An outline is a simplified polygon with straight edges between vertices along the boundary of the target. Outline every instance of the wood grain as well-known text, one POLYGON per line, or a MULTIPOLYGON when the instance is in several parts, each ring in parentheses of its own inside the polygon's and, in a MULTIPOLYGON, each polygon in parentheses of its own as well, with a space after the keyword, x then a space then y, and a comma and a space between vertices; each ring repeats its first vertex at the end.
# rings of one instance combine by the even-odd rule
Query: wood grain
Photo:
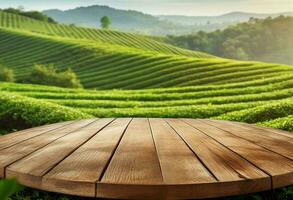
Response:
POLYGON ((22 185, 44 190, 74 195, 105 198, 128 199, 196 199, 213 198, 250 193, 273 189, 293 184, 293 169, 292 150, 293 137, 288 132, 235 122, 211 120, 173 119, 121 118, 111 119, 96 119, 59 123, 26 130, 0 137, 0 178, 16 177, 22 185))
POLYGON ((100 179, 104 169, 105 169, 121 138, 125 130, 131 119, 117 119, 111 123, 97 134, 89 141, 83 145, 65 159, 58 165, 47 174, 44 177, 42 182, 44 187, 51 191, 60 192, 60 188, 62 188, 62 192, 64 193, 76 195, 85 196, 95 197, 96 186, 96 182, 100 179), (62 186, 66 184, 66 187, 62 186))
POLYGON ((163 184, 163 179, 159 161, 152 135, 148 119, 138 119, 133 119, 127 129, 115 153, 112 158, 106 171, 100 182, 97 186, 97 197, 103 197, 125 199, 132 198, 136 199, 139 198, 149 199, 153 197, 160 199, 165 199, 165 192, 152 186, 150 187, 143 187, 149 185, 158 185, 163 184), (132 188, 131 193, 124 189, 126 184, 132 188))
POLYGON ((248 126, 245 126, 238 123, 235 123, 227 121, 223 121, 209 120, 209 123, 215 126, 247 140, 272 151, 280 154, 292 160, 293 160, 293 138, 288 137, 280 134, 276 134, 270 131, 268 131, 260 129, 256 129, 252 127, 248 126), (290 147, 292 148, 287 148, 290 147))
POLYGON ((0 150, 7 148, 25 140, 27 140, 33 137, 35 137, 42 134, 50 131, 55 130, 59 128, 68 124, 73 123, 71 122, 63 122, 59 123, 48 125, 43 126, 35 128, 28 129, 9 134, 2 136, 0 136, 0 150))
POLYGON ((163 180, 159 162, 155 148, 149 124, 148 119, 133 119, 125 133, 107 169, 106 170, 101 182, 106 183, 112 183, 135 184, 162 184, 163 180))
POLYGON ((23 181, 26 185, 37 188, 41 186, 41 177, 43 176, 57 164, 69 155, 74 151, 81 145, 89 139, 105 126, 114 119, 99 119, 65 136, 51 143, 9 166, 6 170, 6 177, 15 177, 23 181))
POLYGON ((150 123, 155 142, 162 171, 164 183, 169 184, 177 184, 200 183, 207 183, 216 182, 216 180, 188 147, 185 143, 177 134, 168 124, 165 120, 161 119, 150 119, 150 123))
MULTIPOLYGON (((288 180, 283 180, 283 175, 286 174, 291 177, 290 173, 292 173, 293 163, 292 161, 284 157, 270 151, 264 148, 244 139, 237 137, 230 133, 217 128, 204 122, 206 120, 183 120, 185 121, 212 138, 219 142, 247 160, 252 163, 264 172, 263 176, 268 178, 273 177, 274 179, 273 184, 274 188, 281 187, 288 184, 288 180), (266 176, 269 175, 270 177, 266 176)), ((247 178, 251 179, 255 179, 257 177, 254 175, 247 178)))
POLYGON ((268 127, 258 126, 253 124, 249 124, 240 122, 233 122, 233 123, 247 126, 260 130, 262 130, 266 132, 271 132, 275 134, 279 134, 287 137, 293 138, 293 134, 287 131, 276 129, 268 127))
POLYGON ((256 168, 251 164, 244 159, 237 155, 227 148, 209 137, 200 131, 189 125, 179 120, 167 120, 170 124, 177 132, 186 142, 195 153, 210 170, 219 181, 238 181, 247 179, 249 177, 260 178, 265 176, 261 171, 256 168))
POLYGON ((60 138, 68 134, 85 126, 94 121, 95 120, 85 120, 81 121, 78 121, 59 128, 54 130, 55 131, 49 131, 36 137, 31 138, 27 140, 25 140, 17 145, 4 149, 0 151, 0 178, 4 178, 4 169, 11 164, 21 159, 39 149, 60 138))

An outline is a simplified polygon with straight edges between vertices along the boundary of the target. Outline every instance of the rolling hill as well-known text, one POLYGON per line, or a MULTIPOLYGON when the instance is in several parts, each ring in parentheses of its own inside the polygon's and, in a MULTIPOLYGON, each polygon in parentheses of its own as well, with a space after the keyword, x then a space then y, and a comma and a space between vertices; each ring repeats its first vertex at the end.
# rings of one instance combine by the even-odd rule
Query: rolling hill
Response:
POLYGON ((73 26, 59 25, 51 24, 11 14, 0 12, 0 40, 1 44, 0 49, 1 57, 0 64, 13 69, 19 82, 26 78, 35 64, 53 64, 61 71, 70 67, 75 71, 84 86, 87 88, 110 89, 115 88, 128 89, 151 88, 178 86, 188 86, 212 84, 234 83, 243 81, 256 80, 262 78, 274 76, 276 73, 279 76, 292 73, 293 69, 291 66, 253 62, 243 62, 230 60, 219 58, 203 53, 181 49, 155 40, 150 37, 114 31, 83 28, 73 26))
POLYGON ((253 123, 262 123, 266 125, 288 130, 292 130, 293 67, 289 66, 256 62, 246 62, 224 59, 199 52, 181 49, 155 40, 150 37, 114 31, 83 28, 73 26, 49 24, 28 18, 1 12, 0 17, 0 50, 1 56, 0 63, 14 70, 19 81, 26 77, 34 64, 53 64, 61 71, 69 67, 74 70, 86 88, 95 88, 104 90, 77 90, 35 85, 4 83, 0 84, 1 97, 0 118, 4 121, 8 119, 15 121, 14 128, 26 127, 66 120, 93 117, 168 117, 215 118, 235 120, 253 123), (139 90, 107 90, 109 89, 141 89, 139 90))
POLYGON ((228 26, 242 22, 247 22, 252 17, 257 18, 276 17, 281 15, 288 16, 293 16, 293 12, 275 13, 262 13, 233 12, 217 16, 190 16, 162 15, 156 16, 132 10, 127 10, 117 9, 107 6, 93 5, 86 7, 82 7, 66 10, 50 9, 52 10, 44 10, 43 13, 51 17, 60 23, 71 24, 75 24, 81 26, 98 28, 100 25, 100 20, 102 16, 109 16, 112 22, 112 27, 118 30, 136 33, 141 33, 153 35, 170 35, 168 34, 177 35, 188 34, 192 32, 203 31, 214 31, 218 29, 223 29, 228 27, 228 26))
POLYGON ((93 6, 74 8, 76 9, 64 10, 64 11, 56 9, 43 11, 44 14, 50 16, 56 20, 61 23, 70 24, 76 24, 76 25, 96 28, 100 28, 100 20, 103 16, 107 16, 111 19, 112 23, 112 27, 118 30, 132 32, 137 32, 155 34, 153 33, 158 32, 175 27, 180 28, 174 24, 165 22, 160 20, 156 17, 151 15, 136 11, 130 10, 125 10, 117 9, 106 6, 93 5, 93 6))
POLYGON ((232 13, 227 13, 222 15, 216 16, 191 16, 171 15, 160 15, 159 18, 163 20, 166 20, 172 23, 186 25, 195 25, 193 24, 206 25, 207 23, 216 24, 221 24, 226 25, 221 28, 229 27, 228 26, 230 25, 243 22, 247 22, 250 18, 254 18, 263 19, 269 17, 277 17, 281 15, 286 16, 293 16, 293 12, 273 13, 257 13, 237 12, 230 12, 232 13))
MULTIPOLYGON (((22 16, 4 12, 0 11, 0 28, 9 28, 14 30, 18 30, 50 36, 57 36, 67 38, 82 40, 92 40, 105 43, 111 44, 115 44, 128 47, 135 48, 152 51, 155 51, 163 53, 183 55, 198 55, 195 52, 182 49, 163 43, 157 41, 146 36, 115 31, 85 28, 78 27, 67 25, 47 23, 45 22, 22 16)), ((200 53, 203 55, 205 53, 200 53)))
MULTIPOLYGON (((186 50, 169 45, 146 36, 108 30, 102 30, 63 25, 51 24, 16 15, 0 12, 0 64, 13 69, 19 82, 26 78, 35 64, 52 64, 62 71, 70 67, 75 72, 82 83, 87 89, 72 89, 16 83, 0 83, 0 134, 5 134, 12 131, 56 122, 97 117, 158 117, 181 118, 210 118, 230 120, 253 123, 285 130, 293 131, 293 66, 255 62, 247 62, 225 59, 199 52, 186 50)), ((289 194, 293 188, 288 188, 289 194)))

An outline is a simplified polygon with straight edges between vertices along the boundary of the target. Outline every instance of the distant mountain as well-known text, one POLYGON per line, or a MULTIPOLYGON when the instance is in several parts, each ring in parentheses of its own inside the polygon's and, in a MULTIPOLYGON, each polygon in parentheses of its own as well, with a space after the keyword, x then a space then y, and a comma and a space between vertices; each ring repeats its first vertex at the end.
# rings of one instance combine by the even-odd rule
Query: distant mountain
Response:
POLYGON ((223 15, 217 16, 193 16, 173 15, 161 15, 157 17, 162 20, 166 20, 172 23, 184 25, 196 25, 217 24, 229 24, 242 22, 247 21, 252 17, 261 19, 266 18, 270 16, 272 17, 276 17, 281 15, 288 16, 293 16, 293 12, 275 13, 260 14, 256 13, 236 12, 232 12, 223 15))
POLYGON ((124 10, 112 8, 108 6, 93 5, 88 7, 80 7, 64 11, 56 9, 48 10, 42 12, 60 23, 73 24, 90 27, 100 27, 100 18, 106 15, 111 19, 113 28, 118 30, 130 32, 154 35, 180 35, 200 31, 213 31, 219 29, 223 29, 230 25, 241 22, 248 21, 250 17, 261 18, 265 18, 269 16, 275 17, 281 15, 293 15, 293 12, 272 14, 261 14, 238 12, 234 12, 219 16, 177 16, 167 15, 155 16, 132 10, 124 10))
POLYGON ((100 27, 100 20, 103 16, 107 16, 111 19, 113 28, 124 31, 136 32, 150 34, 160 35, 162 31, 168 30, 172 33, 171 29, 172 30, 180 27, 168 22, 161 20, 157 17, 151 15, 136 11, 130 10, 122 10, 109 7, 105 6, 93 5, 95 6, 84 7, 80 7, 73 9, 63 11, 56 9, 43 11, 43 13, 51 17, 60 23, 73 24, 90 27, 100 27))

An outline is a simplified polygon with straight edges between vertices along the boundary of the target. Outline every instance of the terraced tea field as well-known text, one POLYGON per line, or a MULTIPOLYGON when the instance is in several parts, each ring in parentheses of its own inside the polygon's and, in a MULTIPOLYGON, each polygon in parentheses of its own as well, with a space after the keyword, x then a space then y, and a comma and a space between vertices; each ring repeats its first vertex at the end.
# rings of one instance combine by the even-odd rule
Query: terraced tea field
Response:
POLYGON ((86 88, 96 88, 101 90, 74 90, 51 87, 1 83, 0 90, 7 90, 13 93, 3 93, 2 101, 8 103, 8 108, 2 105, 3 109, 2 113, 7 111, 12 112, 10 106, 23 105, 14 113, 31 113, 31 109, 42 109, 52 106, 56 109, 49 109, 50 113, 54 111, 63 113, 56 118, 57 114, 48 115, 46 111, 43 120, 30 122, 32 117, 25 118, 26 114, 19 114, 22 121, 19 125, 30 126, 70 119, 93 117, 178 117, 201 118, 217 118, 242 121, 253 123, 261 123, 289 130, 292 128, 293 67, 281 65, 256 62, 247 62, 224 59, 198 52, 181 49, 155 40, 151 37, 108 30, 102 30, 47 23, 16 15, 0 12, 0 63, 14 70, 19 82, 28 76, 33 64, 53 64, 61 71, 71 67, 86 88), (123 90, 108 90, 110 89, 125 89, 123 90), (15 98, 9 97, 15 93, 15 98), (43 104, 47 106, 39 106, 43 104))
POLYGON ((152 51, 175 55, 180 55, 202 57, 210 57, 212 56, 203 53, 191 51, 183 49, 178 48, 155 40, 149 37, 135 34, 121 32, 110 30, 103 30, 86 28, 64 25, 53 24, 47 23, 22 16, 3 12, 0 11, 0 27, 20 30, 35 33, 52 36, 66 37, 67 38, 88 40, 105 43, 118 45, 123 46, 130 47, 134 49, 143 49, 148 51, 152 51))
POLYGON ((11 118, 26 126, 34 126, 46 123, 51 123, 64 120, 69 120, 81 118, 98 117, 159 117, 182 118, 211 118, 241 121, 251 123, 258 123, 286 130, 293 130, 293 74, 272 78, 266 78, 255 81, 247 81, 238 83, 209 86, 199 86, 161 89, 127 90, 105 90, 97 91, 93 90, 69 89, 45 86, 4 83, 0 84, 0 88, 1 118, 11 118))
POLYGON ((164 87, 183 86, 192 86, 212 84, 235 83, 269 77, 285 75, 292 72, 293 68, 289 66, 256 62, 242 62, 218 58, 198 52, 190 51, 171 46, 154 40, 145 36, 130 34, 107 30, 102 30, 82 28, 71 26, 50 24, 19 16, 0 12, 0 52, 1 56, 0 63, 14 70, 16 77, 20 82, 28 76, 34 64, 43 64, 47 65, 52 64, 57 67, 61 71, 71 67, 86 88, 109 89, 117 88, 126 89, 160 88, 164 87), (93 31, 93 34, 86 34, 93 31))
POLYGON ((86 89, 68 89, 55 87, 14 83, 0 83, 0 135, 8 132, 55 122, 96 117, 157 117, 180 118, 212 118, 239 121, 293 131, 293 66, 255 62, 247 62, 224 59, 203 53, 179 48, 157 41, 147 36, 126 33, 110 30, 102 30, 63 25, 51 24, 16 15, 0 12, 0 64, 13 69, 18 82, 22 82, 31 72, 32 67, 36 64, 53 65, 60 71, 70 68, 75 72, 83 85, 86 89))

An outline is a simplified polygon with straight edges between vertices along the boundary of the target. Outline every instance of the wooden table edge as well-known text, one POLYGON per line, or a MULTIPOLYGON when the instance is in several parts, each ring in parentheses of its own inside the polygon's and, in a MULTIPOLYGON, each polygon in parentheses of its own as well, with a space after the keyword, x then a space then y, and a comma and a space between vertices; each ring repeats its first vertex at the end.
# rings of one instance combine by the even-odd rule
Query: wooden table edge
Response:
POLYGON ((257 179, 248 179, 241 181, 219 182, 201 183, 179 184, 124 184, 102 183, 101 182, 97 183, 97 188, 96 197, 98 198, 137 199, 148 199, 152 198, 152 199, 160 197, 160 199, 199 199, 221 197, 229 196, 246 194, 264 191, 272 189, 271 184, 271 177, 268 176, 257 179))

